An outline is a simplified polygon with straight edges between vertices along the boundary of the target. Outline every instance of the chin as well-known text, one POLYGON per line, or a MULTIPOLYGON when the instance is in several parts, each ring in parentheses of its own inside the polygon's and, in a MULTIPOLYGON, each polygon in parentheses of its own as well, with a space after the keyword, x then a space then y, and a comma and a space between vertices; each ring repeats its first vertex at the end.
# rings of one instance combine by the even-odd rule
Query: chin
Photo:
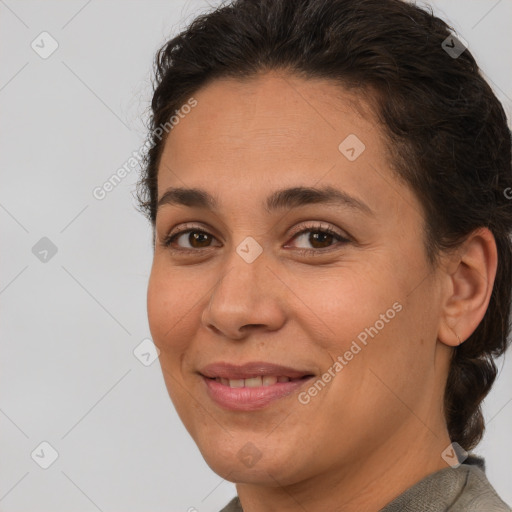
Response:
POLYGON ((210 465, 209 466, 214 472, 222 478, 233 483, 243 483, 259 485, 271 487, 276 486, 276 480, 271 476, 277 473, 268 472, 264 467, 258 469, 254 468, 249 468, 238 465, 231 465, 223 463, 221 467, 210 465))
POLYGON ((264 450, 259 450, 249 441, 243 441, 240 448, 234 444, 221 449, 217 446, 210 444, 209 448, 200 451, 207 464, 213 471, 224 479, 236 483, 249 483, 263 485, 271 487, 294 481, 290 456, 283 452, 278 452, 267 443, 264 450))

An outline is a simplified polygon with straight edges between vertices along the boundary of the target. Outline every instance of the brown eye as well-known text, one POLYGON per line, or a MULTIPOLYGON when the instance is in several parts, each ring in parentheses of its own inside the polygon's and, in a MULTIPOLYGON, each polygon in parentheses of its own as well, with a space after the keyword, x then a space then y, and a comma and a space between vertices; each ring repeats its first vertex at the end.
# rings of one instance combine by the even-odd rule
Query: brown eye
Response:
POLYGON ((211 236, 204 232, 199 232, 189 232, 188 237, 188 241, 192 247, 200 248, 209 246, 207 245, 211 240, 211 236))
POLYGON ((310 226, 297 233, 293 238, 295 242, 295 247, 302 253, 307 254, 320 253, 336 245, 343 245, 351 241, 328 227, 323 227, 318 225, 316 226, 310 226), (305 242, 306 247, 297 247, 297 245, 304 245, 305 242))
POLYGON ((333 243, 334 237, 332 234, 320 231, 310 231, 309 238, 308 236, 308 241, 313 247, 318 248, 323 248, 328 247, 333 243))
POLYGON ((190 249, 198 249, 210 247, 210 243, 215 238, 207 232, 195 229, 190 229, 171 235, 165 239, 164 244, 166 247, 170 247, 174 242, 181 239, 190 245, 185 245, 185 246, 178 244, 178 247, 185 250, 190 249))

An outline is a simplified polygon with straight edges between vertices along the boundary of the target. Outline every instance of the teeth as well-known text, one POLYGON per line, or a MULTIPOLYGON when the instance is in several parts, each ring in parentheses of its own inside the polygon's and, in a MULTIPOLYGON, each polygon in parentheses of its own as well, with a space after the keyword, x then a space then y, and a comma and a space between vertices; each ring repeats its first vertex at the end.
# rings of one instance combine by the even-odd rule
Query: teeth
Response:
POLYGON ((258 377, 260 376, 252 378, 245 379, 241 382, 244 382, 245 387, 255 387, 262 386, 262 377, 258 377))
POLYGON ((275 376, 264 376, 262 380, 263 386, 269 386, 275 384, 278 380, 279 379, 275 376))
POLYGON ((244 379, 235 379, 231 380, 230 378, 229 382, 229 386, 232 388, 237 388, 244 387, 244 379))
POLYGON ((266 375, 262 377, 260 376, 244 379, 229 379, 218 377, 214 380, 224 385, 228 386, 232 388, 249 387, 253 387, 270 386, 275 384, 278 382, 289 382, 290 378, 283 376, 276 376, 266 375))

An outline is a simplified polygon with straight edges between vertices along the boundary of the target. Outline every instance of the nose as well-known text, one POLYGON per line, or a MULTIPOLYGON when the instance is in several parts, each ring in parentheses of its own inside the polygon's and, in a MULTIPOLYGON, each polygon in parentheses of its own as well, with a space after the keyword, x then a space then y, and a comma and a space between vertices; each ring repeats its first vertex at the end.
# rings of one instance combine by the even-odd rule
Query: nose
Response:
POLYGON ((255 261, 248 263, 234 251, 232 257, 226 262, 225 270, 219 278, 211 291, 210 299, 201 316, 201 321, 204 326, 218 335, 237 340, 245 338, 254 330, 267 331, 278 330, 285 322, 285 292, 286 288, 276 276, 275 272, 269 266, 263 252, 255 261))

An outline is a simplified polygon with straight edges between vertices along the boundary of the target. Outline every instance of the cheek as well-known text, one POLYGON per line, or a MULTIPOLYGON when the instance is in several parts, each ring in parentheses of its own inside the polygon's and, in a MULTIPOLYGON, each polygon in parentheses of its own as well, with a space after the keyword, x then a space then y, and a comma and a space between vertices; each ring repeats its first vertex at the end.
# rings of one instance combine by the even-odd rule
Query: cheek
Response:
POLYGON ((183 351, 186 347, 186 341, 191 337, 186 335, 186 331, 191 329, 190 325, 191 319, 195 312, 194 306, 200 298, 199 292, 194 294, 194 290, 189 279, 184 279, 184 274, 164 272, 154 264, 149 280, 147 294, 147 308, 150 331, 154 342, 162 353, 183 351))
POLYGON ((147 306, 149 326, 153 341, 160 351, 159 361, 167 391, 178 413, 186 425, 190 423, 188 416, 192 411, 190 396, 183 385, 178 383, 183 379, 182 357, 188 350, 195 328, 194 305, 198 301, 183 291, 187 285, 184 281, 183 274, 174 273, 170 275, 168 271, 163 271, 155 264, 152 269, 148 285, 147 296, 147 306))
POLYGON ((334 362, 341 356, 343 367, 333 380, 332 391, 327 399, 331 402, 334 415, 338 415, 339 425, 369 425, 377 413, 389 428, 411 413, 404 403, 409 405, 419 403, 424 392, 424 386, 432 380, 433 362, 435 347, 435 313, 429 305, 432 298, 427 290, 417 289, 412 295, 410 286, 389 280, 385 282, 382 273, 380 279, 367 281, 367 277, 361 277, 351 296, 346 298, 341 292, 330 307, 332 322, 329 327, 339 335, 330 337, 330 345, 326 348, 334 362), (347 409, 352 411, 354 418, 348 419, 345 415, 347 409))
POLYGON ((353 269, 346 272, 341 269, 331 275, 331 279, 325 279, 307 287, 311 290, 307 304, 313 306, 324 327, 325 336, 313 336, 334 362, 341 356, 347 362, 342 371, 350 379, 336 379, 335 387, 341 386, 352 391, 364 381, 375 379, 369 369, 380 375, 380 371, 390 375, 385 379, 391 379, 399 388, 404 385, 412 369, 417 370, 425 363, 428 348, 427 344, 422 344, 419 337, 418 322, 426 312, 418 307, 418 302, 428 302, 428 298, 408 295, 411 289, 408 283, 411 279, 398 270, 374 264, 371 268, 362 266, 356 273, 353 269), (398 371, 392 375, 390 373, 392 367, 398 371))
POLYGON ((336 269, 322 279, 312 279, 302 283, 302 288, 308 290, 304 303, 312 308, 325 327, 334 348, 341 350, 367 328, 374 325, 380 319, 380 315, 391 309, 387 317, 394 318, 396 312, 393 308, 393 304, 401 298, 401 293, 395 283, 384 281, 384 275, 375 269, 369 269, 361 266, 358 270, 345 268, 336 269))

